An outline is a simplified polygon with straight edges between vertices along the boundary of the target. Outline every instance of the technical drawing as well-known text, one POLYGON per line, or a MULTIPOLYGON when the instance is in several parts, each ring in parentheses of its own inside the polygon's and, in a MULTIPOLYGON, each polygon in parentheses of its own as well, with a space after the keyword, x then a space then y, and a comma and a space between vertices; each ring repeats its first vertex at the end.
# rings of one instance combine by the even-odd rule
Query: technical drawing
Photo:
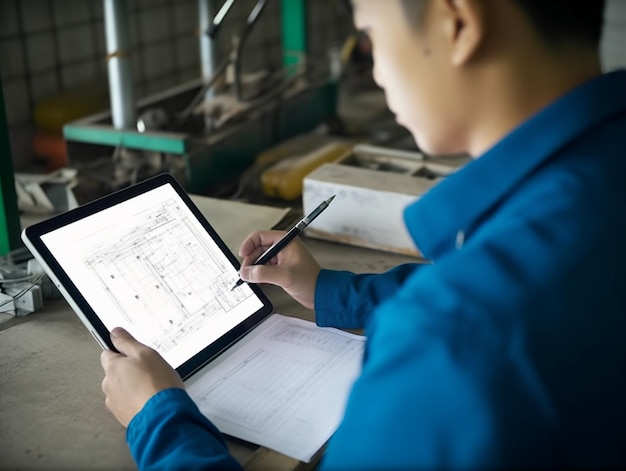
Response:
POLYGON ((198 331, 215 315, 227 313, 252 294, 249 290, 230 290, 236 276, 234 269, 209 242, 209 237, 203 229, 198 227, 187 213, 172 199, 139 214, 133 221, 133 227, 116 232, 112 230, 110 235, 88 249, 83 257, 84 266, 91 270, 110 298, 130 324, 139 325, 145 342, 162 353, 166 352, 179 344, 185 336, 198 331))

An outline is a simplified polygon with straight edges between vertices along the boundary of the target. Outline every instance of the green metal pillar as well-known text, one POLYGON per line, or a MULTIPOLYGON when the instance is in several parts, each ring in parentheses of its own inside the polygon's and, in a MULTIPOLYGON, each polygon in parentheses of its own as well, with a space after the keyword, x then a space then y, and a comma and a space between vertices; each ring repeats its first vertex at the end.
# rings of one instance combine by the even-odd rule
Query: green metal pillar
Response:
POLYGON ((283 61, 283 66, 288 67, 299 64, 304 58, 307 52, 307 0, 281 0, 281 7, 282 35, 283 61))
POLYGON ((0 81, 0 256, 5 255, 10 251, 16 248, 20 245, 20 228, 19 215, 18 211, 10 146, 2 86, 0 81))

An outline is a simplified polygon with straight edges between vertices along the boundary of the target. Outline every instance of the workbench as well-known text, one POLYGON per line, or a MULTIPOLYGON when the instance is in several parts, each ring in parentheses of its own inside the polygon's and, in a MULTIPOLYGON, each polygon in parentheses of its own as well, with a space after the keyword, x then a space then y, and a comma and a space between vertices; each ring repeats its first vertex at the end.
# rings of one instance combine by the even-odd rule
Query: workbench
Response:
MULTIPOLYGON (((125 441, 125 431, 106 408, 100 386, 103 376, 100 364, 100 348, 64 300, 60 299, 46 303, 43 309, 25 317, 4 319, 0 324, 0 465, 1 469, 136 469, 125 441)), ((411 257, 305 238, 305 242, 323 267, 365 273, 381 272, 401 263, 418 260, 411 257)), ((313 469, 320 457, 306 464, 267 449, 229 439, 228 445, 235 458, 248 470, 296 470, 313 469)), ((297 304, 279 288, 265 285, 264 290, 279 313, 314 321, 314 313, 297 304)))

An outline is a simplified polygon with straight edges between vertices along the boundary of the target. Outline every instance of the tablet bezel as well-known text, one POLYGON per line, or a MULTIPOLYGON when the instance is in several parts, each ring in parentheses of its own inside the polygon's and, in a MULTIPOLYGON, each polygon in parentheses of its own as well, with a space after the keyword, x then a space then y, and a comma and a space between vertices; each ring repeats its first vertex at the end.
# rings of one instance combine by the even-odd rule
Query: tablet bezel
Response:
MULTIPOLYGON (((92 334, 100 344, 100 338, 110 350, 117 351, 111 342, 108 330, 42 240, 42 236, 55 230, 128 200, 158 187, 169 184, 173 188, 237 271, 240 267, 239 261, 195 205, 177 180, 169 174, 163 173, 139 183, 112 193, 69 211, 28 227, 22 231, 22 238, 35 257, 41 262, 44 268, 57 284, 61 292, 71 306, 76 312, 89 329, 93 328, 92 334)), ((274 308, 269 300, 257 285, 249 284, 251 289, 262 304, 261 308, 222 336, 176 368, 182 379, 186 379, 247 333, 271 314, 274 308)))

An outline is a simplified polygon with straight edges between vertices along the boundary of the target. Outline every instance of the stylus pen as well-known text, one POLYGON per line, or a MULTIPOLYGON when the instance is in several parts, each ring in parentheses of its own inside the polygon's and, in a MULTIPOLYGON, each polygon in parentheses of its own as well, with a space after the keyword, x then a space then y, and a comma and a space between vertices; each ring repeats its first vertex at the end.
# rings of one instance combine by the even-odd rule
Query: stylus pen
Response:
MULTIPOLYGON (((323 202, 309 214, 302 219, 295 225, 279 240, 260 255, 254 263, 254 265, 263 265, 270 261, 274 257, 296 237, 303 232, 303 230, 329 206, 330 202, 334 199, 335 195, 334 195, 323 202)), ((239 279, 233 287, 231 291, 245 282, 243 280, 239 279)))

